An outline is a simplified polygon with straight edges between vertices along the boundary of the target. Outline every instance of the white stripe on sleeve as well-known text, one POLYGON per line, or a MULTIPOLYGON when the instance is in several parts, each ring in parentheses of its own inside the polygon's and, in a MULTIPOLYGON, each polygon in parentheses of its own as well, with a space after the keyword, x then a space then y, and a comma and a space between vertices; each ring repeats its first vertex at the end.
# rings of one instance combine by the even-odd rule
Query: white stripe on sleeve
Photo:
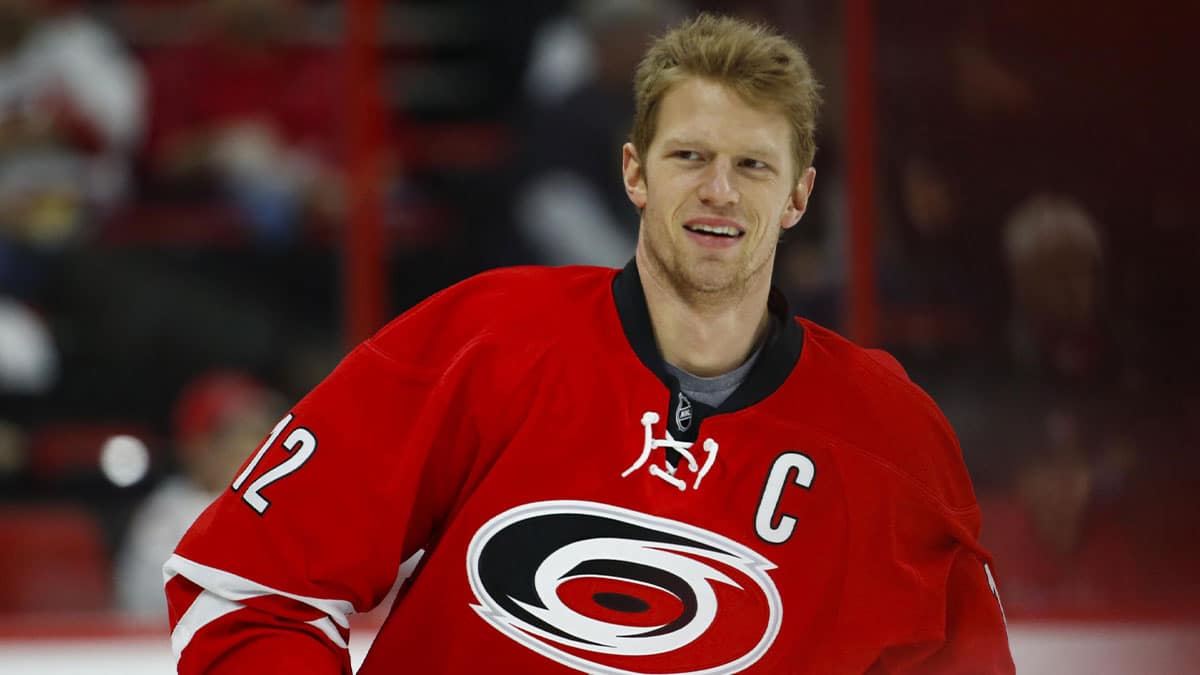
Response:
POLYGON ((337 627, 349 630, 349 615, 355 611, 350 601, 309 597, 285 592, 219 569, 200 564, 178 555, 172 555, 163 567, 164 579, 168 581, 176 575, 180 575, 205 589, 181 617, 172 634, 172 647, 177 661, 196 633, 206 625, 231 612, 243 608, 242 601, 252 598, 271 595, 289 598, 319 610, 327 616, 306 623, 317 628, 342 650, 348 647, 337 627))

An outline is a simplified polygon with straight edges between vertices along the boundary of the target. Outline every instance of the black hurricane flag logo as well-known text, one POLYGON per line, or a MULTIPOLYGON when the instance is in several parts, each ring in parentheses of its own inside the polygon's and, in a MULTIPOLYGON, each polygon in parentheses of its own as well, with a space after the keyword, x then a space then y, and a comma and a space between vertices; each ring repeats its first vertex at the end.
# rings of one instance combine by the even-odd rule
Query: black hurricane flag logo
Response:
POLYGON ((618 675, 694 675, 739 672, 754 663, 768 650, 779 631, 782 615, 780 596, 768 573, 774 565, 750 549, 727 538, 693 526, 595 502, 555 501, 522 505, 493 518, 477 532, 468 549, 468 578, 479 604, 472 606, 484 620, 507 636, 550 659, 585 672, 618 675))

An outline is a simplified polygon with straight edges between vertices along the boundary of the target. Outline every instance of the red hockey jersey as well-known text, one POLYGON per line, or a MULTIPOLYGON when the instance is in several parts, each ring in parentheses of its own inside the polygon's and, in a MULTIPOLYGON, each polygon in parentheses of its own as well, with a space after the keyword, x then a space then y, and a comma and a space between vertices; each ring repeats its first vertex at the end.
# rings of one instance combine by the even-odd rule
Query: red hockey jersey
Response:
POLYGON ((662 365, 635 264, 622 271, 597 268, 516 268, 484 273, 431 297, 358 347, 278 424, 223 494, 195 523, 165 567, 174 648, 180 673, 350 673, 347 615, 376 606, 389 590, 400 562, 421 548, 427 553, 381 628, 359 672, 365 675, 456 673, 1012 673, 1003 614, 988 570, 989 556, 977 543, 980 516, 955 438, 939 411, 889 356, 860 348, 811 322, 790 317, 780 294, 772 293, 773 328, 747 380, 716 410, 690 400, 662 365))

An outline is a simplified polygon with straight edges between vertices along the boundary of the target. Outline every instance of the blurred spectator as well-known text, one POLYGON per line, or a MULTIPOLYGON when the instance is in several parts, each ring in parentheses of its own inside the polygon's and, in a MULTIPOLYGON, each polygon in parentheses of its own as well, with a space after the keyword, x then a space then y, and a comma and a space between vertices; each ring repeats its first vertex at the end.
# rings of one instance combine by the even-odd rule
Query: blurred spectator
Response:
POLYGON ((78 237, 97 208, 110 206, 124 194, 128 184, 130 155, 139 139, 143 120, 143 74, 116 39, 105 27, 83 12, 48 0, 0 0, 0 285, 13 290, 28 286, 35 271, 24 268, 30 257, 13 251, 13 247, 56 248, 78 237))
POLYGON ((343 157, 340 102, 344 100, 342 75, 335 50, 297 45, 298 9, 296 0, 202 0, 199 38, 181 47, 154 49, 148 56, 152 85, 150 168, 154 185, 169 196, 204 199, 217 198, 232 206, 256 239, 267 244, 284 244, 294 238, 297 229, 314 220, 336 219, 341 213, 341 163, 343 157))
POLYGON ((121 609, 140 614, 165 614, 161 567, 191 523, 230 482, 237 469, 267 432, 279 412, 279 397, 258 381, 242 373, 230 371, 214 371, 199 377, 186 387, 176 404, 173 421, 175 445, 182 473, 164 480, 146 499, 134 514, 116 562, 117 597, 121 609))
POLYGON ((1153 581, 1148 575, 1130 524, 1114 496, 1104 494, 1109 472, 1125 473, 1129 456, 1110 449, 1106 456, 1087 444, 1096 440, 1070 416, 1052 413, 1043 418, 1046 424, 1042 437, 1025 439, 1021 447, 1013 447, 1007 460, 1017 464, 1010 494, 981 496, 984 526, 982 541, 998 560, 998 583, 1010 616, 1062 613, 1129 611, 1147 607, 1153 581))
POLYGON ((1100 445, 1131 445, 1132 404, 1140 389, 1140 375, 1121 344, 1122 320, 1104 294, 1105 254, 1099 227, 1076 200, 1058 196, 1036 195, 1014 209, 1004 227, 998 259, 1004 262, 1011 291, 1009 306, 991 323, 995 326, 974 337, 974 350, 959 363, 943 357, 940 367, 920 375, 933 396, 945 403, 947 415, 961 438, 968 465, 981 488, 1009 484, 1012 446, 1041 441, 1047 415, 1063 415, 1074 425, 1097 432, 1100 445))
POLYGON ((1083 380, 1090 383, 1110 369, 1121 367, 1111 332, 1113 324, 1102 315, 1103 250, 1098 227, 1078 203, 1061 197, 1042 195, 1028 200, 1016 210, 1006 225, 1004 247, 1013 288, 1013 313, 1009 329, 1010 353, 1016 366, 1025 370, 1038 370, 1050 382, 1083 380))
POLYGON ((628 125, 633 113, 633 94, 628 83, 649 36, 675 20, 681 9, 668 1, 587 0, 578 4, 574 12, 544 26, 537 34, 526 86, 530 104, 522 117, 526 126, 521 146, 525 153, 523 175, 530 176, 517 192, 514 217, 518 233, 529 248, 535 262, 545 264, 593 264, 621 266, 632 256, 637 235, 638 215, 628 201, 620 182, 620 147, 628 138, 628 125))
POLYGON ((984 540, 999 561, 1001 590, 1011 610, 1022 613, 1144 609, 1160 591, 1144 545, 1137 543, 1134 515, 1141 512, 1134 484, 1141 478, 1144 449, 1134 423, 1140 377, 1121 349, 1119 321, 1103 294, 1105 252, 1099 226, 1077 201, 1059 196, 1037 195, 1022 203, 1008 219, 1003 233, 1004 253, 1012 289, 1012 307, 1002 355, 985 381, 991 390, 988 440, 977 440, 989 455, 975 464, 996 476, 1010 466, 1004 492, 981 497, 985 525, 984 540))

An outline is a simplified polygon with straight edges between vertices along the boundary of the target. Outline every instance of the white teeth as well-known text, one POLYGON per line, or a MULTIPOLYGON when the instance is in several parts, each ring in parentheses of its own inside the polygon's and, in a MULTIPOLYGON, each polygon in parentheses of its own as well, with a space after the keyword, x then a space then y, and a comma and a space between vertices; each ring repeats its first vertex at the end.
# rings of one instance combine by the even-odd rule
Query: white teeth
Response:
POLYGON ((690 224, 686 227, 693 231, 731 237, 737 237, 740 233, 736 228, 728 226, 713 226, 702 224, 690 224))

